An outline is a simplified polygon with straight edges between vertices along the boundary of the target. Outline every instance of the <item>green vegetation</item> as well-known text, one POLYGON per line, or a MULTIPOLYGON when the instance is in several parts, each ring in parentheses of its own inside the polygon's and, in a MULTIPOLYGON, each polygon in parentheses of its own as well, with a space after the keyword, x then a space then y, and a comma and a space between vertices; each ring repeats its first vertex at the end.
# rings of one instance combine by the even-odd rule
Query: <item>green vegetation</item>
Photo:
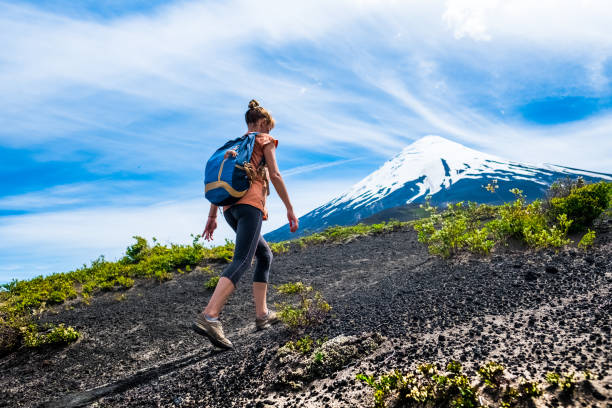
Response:
POLYGON ((567 393, 572 391, 575 385, 576 380, 575 379, 575 373, 571 372, 561 375, 555 372, 547 372, 545 379, 550 385, 554 387, 559 387, 562 391, 567 393))
MULTIPOLYGON (((414 227, 418 234, 419 241, 427 245, 430 253, 448 257, 463 249, 474 253, 487 254, 497 245, 506 244, 512 239, 534 248, 561 247, 572 242, 566 235, 571 232, 583 231, 603 212, 608 210, 612 202, 612 183, 604 182, 585 184, 580 178, 576 181, 564 180, 553 183, 545 201, 537 200, 527 204, 522 191, 517 189, 510 190, 516 197, 515 201, 498 206, 461 202, 448 205, 445 211, 439 213, 437 208, 430 205, 430 196, 424 206, 429 216, 414 223, 414 227)), ((595 233, 589 229, 578 245, 585 249, 594 243, 595 233)), ((494 179, 492 183, 484 187, 494 193, 498 187, 494 179)))
POLYGON ((312 291, 312 287, 304 285, 302 282, 296 282, 292 283, 285 283, 274 287, 279 293, 284 294, 297 294, 305 292, 312 291))
POLYGON ((269 246, 273 254, 281 254, 287 252, 289 249, 287 242, 288 241, 283 241, 285 242, 273 243, 268 243, 269 246))
POLYGON ((489 361, 478 369, 478 374, 483 382, 489 387, 493 389, 498 388, 501 384, 505 367, 502 365, 493 361, 489 361))
POLYGON ((446 212, 438 213, 436 208, 430 205, 428 196, 425 207, 430 216, 415 223, 414 227, 418 234, 419 241, 427 245, 431 253, 440 255, 444 257, 448 257, 454 254, 459 250, 464 248, 476 253, 488 254, 494 243, 488 236, 490 232, 488 227, 479 228, 482 219, 489 217, 494 212, 494 207, 484 204, 479 205, 471 202, 466 205, 462 202, 448 205, 446 212))
POLYGON ((310 353, 314 347, 318 347, 328 340, 327 336, 326 338, 314 340, 308 335, 304 336, 304 337, 294 341, 288 341, 283 347, 291 351, 295 351, 305 355, 310 353))
POLYGON ((300 282, 282 284, 274 288, 283 295, 298 295, 299 301, 298 305, 286 301, 275 304, 281 321, 292 330, 296 332, 313 325, 321 323, 325 317, 331 310, 331 306, 326 302, 321 293, 313 290, 312 286, 307 286, 300 282))
POLYGON ((71 343, 80 337, 80 333, 70 326, 66 327, 62 324, 57 325, 59 326, 50 326, 48 333, 39 333, 36 327, 30 327, 23 331, 24 337, 23 342, 26 347, 35 348, 50 345, 58 345, 71 343))
POLYGON ((578 244, 578 247, 585 250, 593 245, 595 238, 595 231, 588 229, 587 233, 582 237, 578 244))
POLYGON ((214 290, 216 287, 219 281, 220 276, 213 276, 205 283, 205 287, 210 290, 214 290))
POLYGON ((397 230, 407 225, 411 225, 414 221, 402 222, 393 220, 391 221, 368 225, 362 223, 351 226, 333 226, 329 227, 323 231, 315 233, 293 240, 276 243, 270 243, 270 247, 274 253, 283 253, 289 250, 289 244, 295 244, 302 248, 313 244, 346 242, 356 237, 379 234, 397 230))
POLYGON ((224 245, 206 249, 199 241, 200 236, 194 236, 192 245, 177 245, 163 246, 154 239, 152 247, 143 237, 134 237, 136 242, 127 248, 125 256, 115 262, 106 261, 102 256, 91 262, 91 266, 86 266, 67 273, 57 273, 44 277, 40 276, 29 280, 20 281, 16 280, 0 286, 0 333, 3 337, 0 341, 0 356, 22 345, 30 347, 34 344, 44 345, 53 342, 68 342, 77 338, 69 333, 76 333, 73 328, 61 326, 58 332, 52 332, 42 339, 35 322, 35 317, 50 306, 79 298, 87 304, 92 295, 99 292, 125 290, 133 286, 136 278, 153 278, 162 282, 173 278, 172 271, 183 268, 188 271, 201 262, 230 262, 233 255, 234 244, 229 241, 224 245))
POLYGON ((446 374, 440 373, 435 364, 423 364, 418 366, 414 372, 405 374, 397 370, 391 373, 380 375, 377 380, 373 375, 357 374, 356 378, 364 382, 374 389, 374 407, 379 408, 386 407, 386 400, 393 394, 401 406, 447 406, 461 408, 469 408, 478 406, 477 392, 466 375, 462 373, 461 364, 452 360, 447 366, 446 374))
POLYGON ((579 177, 574 180, 567 178, 559 180, 552 184, 548 192, 545 203, 545 207, 550 218, 554 219, 563 214, 573 221, 569 229, 571 233, 585 231, 599 215, 610 207, 610 201, 612 197, 612 183, 601 181, 597 183, 587 184, 579 177))
MULTIPOLYGON (((504 408, 523 406, 535 406, 533 400, 543 395, 540 381, 529 381, 520 377, 515 388, 504 376, 504 366, 491 360, 480 367, 478 371, 482 387, 474 384, 478 382, 462 373, 462 368, 460 362, 450 361, 446 367, 446 373, 441 373, 435 364, 421 364, 413 372, 405 374, 397 370, 381 375, 377 378, 371 375, 357 374, 356 378, 368 384, 374 391, 374 408, 386 408, 388 399, 393 401, 393 406, 422 407, 475 407, 498 406, 504 408)), ((563 398, 571 397, 576 381, 574 372, 561 375, 550 371, 544 378, 553 386, 549 390, 558 387, 563 398)), ((585 370, 583 379, 588 380, 594 375, 585 370)))
POLYGON ((540 386, 540 382, 536 381, 528 381, 523 378, 519 382, 519 386, 518 390, 520 395, 523 395, 530 398, 536 398, 542 395, 542 391, 540 386))

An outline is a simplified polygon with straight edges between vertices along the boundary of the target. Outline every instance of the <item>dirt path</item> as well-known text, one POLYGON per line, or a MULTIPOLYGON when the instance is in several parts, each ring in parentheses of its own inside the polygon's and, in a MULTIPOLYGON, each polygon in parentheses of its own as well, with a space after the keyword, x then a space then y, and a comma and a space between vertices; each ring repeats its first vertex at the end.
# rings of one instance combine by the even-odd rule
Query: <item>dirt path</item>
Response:
MULTIPOLYGON (((510 376, 533 376, 548 370, 587 370, 608 375, 598 383, 605 400, 585 396, 588 406, 604 406, 611 401, 610 354, 612 244, 606 235, 600 238, 596 248, 587 255, 574 249, 559 251, 511 251, 484 259, 467 255, 448 261, 429 256, 412 231, 405 230, 377 236, 359 238, 344 244, 317 245, 276 256, 270 276, 273 284, 302 281, 320 290, 334 309, 325 324, 308 331, 312 337, 360 336, 367 332, 378 332, 387 338, 375 352, 351 363, 334 374, 314 381, 298 391, 270 388, 270 369, 278 348, 290 338, 283 328, 256 333, 249 275, 245 275, 223 313, 224 328, 237 350, 219 353, 190 329, 190 323, 211 295, 203 285, 209 277, 199 269, 164 283, 141 282, 125 293, 125 300, 116 300, 117 293, 94 298, 91 304, 45 316, 45 321, 66 323, 85 333, 79 341, 63 349, 13 354, 0 359, 0 406, 212 406, 371 406, 371 392, 354 378, 357 372, 382 373, 396 368, 408 369, 420 362, 459 359, 470 372, 475 364, 494 359, 507 365, 510 376)), ((279 299, 272 289, 269 299, 270 306, 279 299)))

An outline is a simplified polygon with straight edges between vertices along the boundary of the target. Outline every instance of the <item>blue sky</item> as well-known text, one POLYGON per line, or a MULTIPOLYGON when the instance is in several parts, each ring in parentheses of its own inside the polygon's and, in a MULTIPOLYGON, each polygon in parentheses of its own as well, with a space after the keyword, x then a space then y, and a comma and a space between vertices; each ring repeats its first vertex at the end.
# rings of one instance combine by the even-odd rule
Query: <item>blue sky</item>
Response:
MULTIPOLYGON (((103 254, 110 259, 118 258, 135 234, 165 242, 190 242, 189 234, 202 232, 207 206, 202 194, 203 165, 216 146, 246 130, 243 117, 249 99, 255 98, 273 114, 278 124, 273 133, 279 140, 278 161, 299 216, 345 190, 378 167, 401 148, 425 135, 435 134, 508 159, 537 163, 550 163, 610 173, 612 145, 612 11, 605 1, 450 0, 421 2, 364 0, 292 2, 264 1, 16 1, 0 2, 0 212, 0 282, 73 269, 103 254)), ((264 233, 286 222, 282 204, 273 192, 269 200, 270 218, 264 225, 264 233)), ((215 244, 233 235, 223 223, 217 232, 215 244)))

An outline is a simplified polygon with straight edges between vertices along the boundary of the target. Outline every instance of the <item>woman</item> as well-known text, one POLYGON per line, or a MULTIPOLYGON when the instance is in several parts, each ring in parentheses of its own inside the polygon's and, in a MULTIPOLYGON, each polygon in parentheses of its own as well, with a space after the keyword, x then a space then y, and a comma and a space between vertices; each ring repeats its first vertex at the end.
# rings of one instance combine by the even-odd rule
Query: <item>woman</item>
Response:
MULTIPOLYGON (((268 134, 274 126, 274 121, 269 112, 259 105, 257 101, 251 100, 245 118, 248 128, 247 133, 256 132, 255 142, 250 162, 255 170, 250 188, 240 200, 231 206, 224 206, 223 211, 224 218, 236 233, 235 248, 232 263, 225 269, 207 306, 196 319, 192 326, 197 333, 208 337, 214 345, 224 348, 233 348, 232 344, 224 335, 219 315, 229 296, 233 293, 240 278, 244 272, 251 264, 253 256, 258 258, 253 278, 253 291, 256 313, 256 329, 262 330, 279 321, 276 312, 267 309, 266 298, 270 266, 272 259, 272 253, 268 245, 260 233, 262 221, 268 219, 265 205, 266 197, 269 193, 268 176, 286 207, 291 232, 298 230, 298 220, 295 215, 285 186, 276 162, 275 151, 278 141, 268 134), (260 166, 262 158, 265 158, 265 166, 260 166)), ((212 240, 213 233, 217 226, 216 220, 217 206, 211 204, 208 218, 203 235, 206 240, 212 240)), ((225 155, 237 154, 230 150, 225 155)))

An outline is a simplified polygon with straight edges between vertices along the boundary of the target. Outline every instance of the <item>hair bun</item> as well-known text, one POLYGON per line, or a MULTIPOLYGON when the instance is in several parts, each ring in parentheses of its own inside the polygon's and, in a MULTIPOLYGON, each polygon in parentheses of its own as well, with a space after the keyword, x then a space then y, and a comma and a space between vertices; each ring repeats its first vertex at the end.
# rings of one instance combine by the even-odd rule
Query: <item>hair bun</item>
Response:
POLYGON ((248 109, 253 109, 259 106, 259 103, 254 99, 252 99, 249 103, 248 107, 250 108, 248 109))

